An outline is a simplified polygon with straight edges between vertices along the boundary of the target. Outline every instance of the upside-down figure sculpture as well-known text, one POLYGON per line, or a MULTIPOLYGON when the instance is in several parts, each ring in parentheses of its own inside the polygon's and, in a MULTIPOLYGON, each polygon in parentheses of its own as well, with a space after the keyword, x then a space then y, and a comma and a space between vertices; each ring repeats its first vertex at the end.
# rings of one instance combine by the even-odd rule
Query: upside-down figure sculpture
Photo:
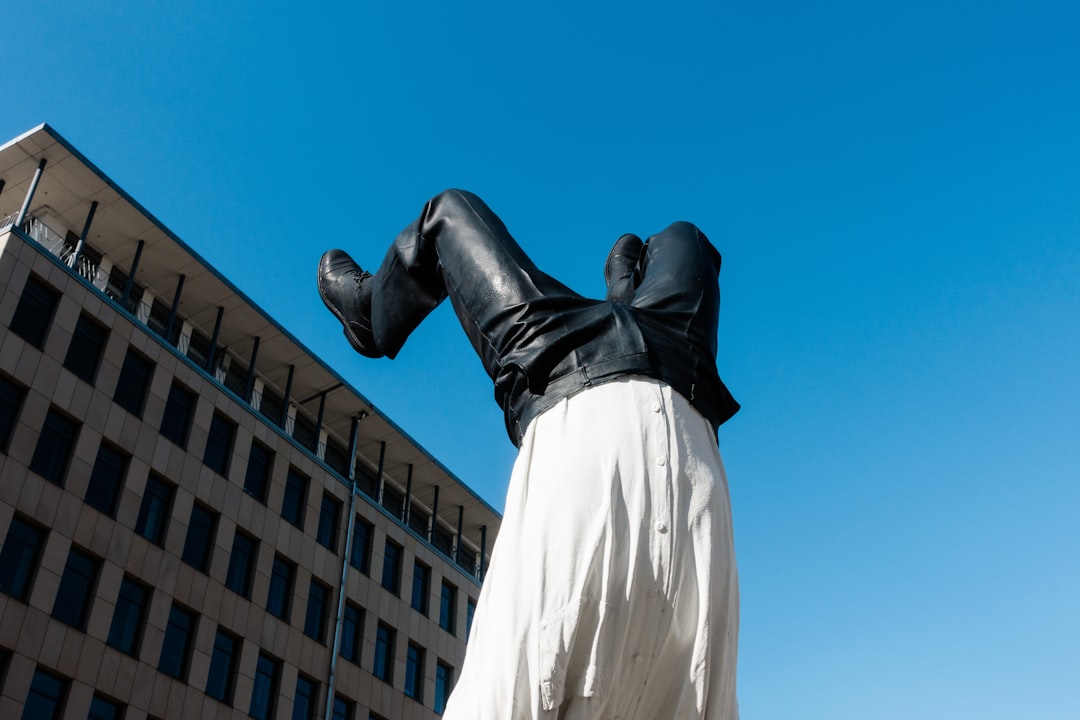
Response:
POLYGON ((608 292, 604 300, 586 299, 538 269, 487 205, 471 193, 450 189, 428 201, 419 217, 395 239, 376 273, 368 274, 340 249, 327 252, 319 263, 319 293, 356 351, 368 357, 395 357, 412 331, 446 297, 493 382, 509 436, 519 449, 508 490, 503 521, 479 599, 460 677, 444 711, 443 720, 735 720, 738 715, 735 688, 739 604, 728 486, 717 443, 717 428, 739 409, 716 371, 720 255, 695 225, 679 222, 644 241, 630 233, 617 240, 603 268, 608 292))

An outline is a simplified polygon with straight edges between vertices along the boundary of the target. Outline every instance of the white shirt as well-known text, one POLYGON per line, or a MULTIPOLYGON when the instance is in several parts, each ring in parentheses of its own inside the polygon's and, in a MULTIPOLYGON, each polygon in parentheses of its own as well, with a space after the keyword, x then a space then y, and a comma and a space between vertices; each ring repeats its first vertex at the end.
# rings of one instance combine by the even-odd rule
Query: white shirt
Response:
POLYGON ((687 401, 663 382, 633 375, 585 390, 563 400, 536 418, 527 429, 511 478, 503 522, 479 599, 462 673, 442 717, 447 720, 737 720, 735 688, 739 601, 727 480, 711 426, 687 401))

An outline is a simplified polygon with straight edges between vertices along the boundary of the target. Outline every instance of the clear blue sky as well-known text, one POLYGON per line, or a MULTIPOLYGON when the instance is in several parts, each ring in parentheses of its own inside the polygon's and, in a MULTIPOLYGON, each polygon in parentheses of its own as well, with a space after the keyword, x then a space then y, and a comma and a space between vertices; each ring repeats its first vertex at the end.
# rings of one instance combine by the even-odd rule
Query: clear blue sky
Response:
POLYGON ((472 189, 488 200, 539 264, 584 294, 602 293, 602 262, 619 233, 652 233, 677 218, 697 222, 724 252, 719 369, 744 409, 719 432, 732 488, 743 597, 739 689, 744 720, 1077 719, 1080 711, 1080 5, 1063 2, 788 2, 519 3, 7 2, 0 134, 5 140, 45 120, 498 508, 514 454, 483 372, 446 307, 436 313, 393 363, 353 355, 314 291, 315 265, 323 250, 341 245, 370 265, 431 194, 451 185, 472 189))

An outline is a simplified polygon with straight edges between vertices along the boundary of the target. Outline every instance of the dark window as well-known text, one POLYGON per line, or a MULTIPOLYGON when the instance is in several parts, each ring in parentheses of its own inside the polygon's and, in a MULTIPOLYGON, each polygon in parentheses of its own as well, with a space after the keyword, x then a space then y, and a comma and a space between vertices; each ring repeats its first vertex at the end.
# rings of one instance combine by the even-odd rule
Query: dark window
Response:
POLYGON ((447 700, 453 687, 453 678, 454 672, 453 668, 440 660, 436 666, 435 689, 434 709, 437 714, 443 714, 447 700))
POLYGON ((196 402, 196 395, 175 381, 171 386, 160 428, 160 434, 182 448, 186 448, 192 417, 196 402))
POLYGON ((281 427, 283 423, 284 413, 284 398, 280 395, 273 391, 270 387, 264 386, 259 404, 259 412, 273 424, 281 427))
POLYGON ((192 644, 195 635, 197 620, 196 614, 174 604, 171 608, 158 667, 159 671, 175 678, 186 682, 192 644))
POLYGON ((148 478, 135 528, 137 533, 156 545, 162 545, 171 511, 171 506, 176 488, 152 473, 148 478))
POLYGON ((154 367, 153 363, 129 346, 126 354, 113 397, 113 401, 134 415, 141 418, 154 367))
POLYGON ((471 633, 471 629, 476 608, 476 601, 470 597, 467 600, 466 623, 466 639, 467 641, 471 633))
POLYGON ((250 594, 258 544, 258 539, 237 528, 232 546, 226 580, 226 586, 232 591, 245 598, 250 598, 250 594))
POLYGON ((151 595, 150 589, 125 575, 121 585, 107 641, 109 645, 127 654, 137 657, 143 629, 151 595))
POLYGON ((342 504, 328 494, 324 494, 321 503, 319 521, 316 538, 318 543, 336 553, 339 522, 342 504))
POLYGON ((147 325, 157 334, 175 347, 179 338, 183 322, 178 315, 174 318, 171 329, 168 324, 172 309, 171 303, 166 303, 158 298, 154 298, 151 307, 147 325))
POLYGON ((342 628, 340 652, 342 657, 356 664, 360 664, 360 651, 362 638, 364 610, 350 602, 346 601, 342 623, 342 628))
POLYGON ((253 441, 250 452, 244 483, 244 490, 260 502, 265 503, 267 489, 269 482, 273 459, 273 453, 268 448, 257 441, 253 441))
POLYGON ((247 400, 246 396, 248 372, 248 368, 233 356, 229 356, 229 361, 225 370, 224 385, 238 396, 247 400))
POLYGON ((31 470, 49 481, 62 486, 68 465, 71 457, 79 427, 78 423, 62 414, 55 408, 50 408, 44 421, 30 465, 31 470))
POLYGON ((339 695, 335 695, 332 713, 332 720, 353 720, 354 714, 354 703, 346 699, 339 695))
POLYGON ((374 663, 372 672, 375 677, 387 683, 392 685, 393 656, 394 652, 395 630, 379 622, 377 629, 374 663))
POLYGON ((318 683, 303 675, 298 675, 292 716, 292 720, 313 720, 315 716, 318 694, 318 683))
POLYGON ((477 567, 477 553, 462 545, 458 548, 457 564, 470 575, 475 575, 477 567))
POLYGON ((241 644, 240 639, 229 633, 223 631, 219 628, 216 634, 206 686, 206 693, 224 703, 231 705, 233 700, 233 694, 241 644))
POLYGON ((130 285, 127 302, 122 305, 129 312, 134 312, 142 297, 143 287, 138 283, 133 281, 118 265, 114 265, 110 273, 106 288, 106 294, 116 300, 119 305, 123 301, 124 290, 130 285))
POLYGON ((359 490, 369 497, 375 498, 377 488, 377 478, 374 472, 365 465, 359 457, 355 461, 355 479, 359 490))
POLYGON ((330 588, 317 580, 312 579, 310 584, 309 595, 305 618, 304 633, 319 642, 325 644, 325 640, 327 620, 327 610, 329 602, 330 588))
POLYGON ((457 588, 444 580, 441 588, 439 626, 452 634, 456 634, 456 606, 457 588))
POLYGON ((58 292, 34 276, 28 276, 10 325, 10 330, 37 348, 42 347, 50 326, 60 296, 58 292))
POLYGON ((2 688, 6 680, 6 675, 12 653, 8 650, 0 648, 0 686, 2 688))
POLYGON ((217 518, 216 514, 204 506, 196 503, 193 507, 182 556, 182 560, 204 573, 208 570, 211 554, 214 544, 215 529, 217 518))
POLYGON ((417 560, 414 564, 411 604, 413 608, 426 616, 428 614, 431 568, 417 560))
POLYGON ((452 557, 453 551, 454 536, 443 528, 438 522, 433 520, 433 524, 431 542, 434 547, 448 557, 452 557))
POLYGON ((188 358, 201 368, 206 368, 209 355, 210 345, 210 339, 196 329, 192 328, 186 353, 188 358))
POLYGON ((29 692, 22 714, 22 720, 58 720, 62 715, 70 681, 39 668, 34 673, 29 692))
POLYGON ((232 421, 219 413, 215 412, 211 420, 207 441, 202 462, 220 475, 227 476, 237 425, 232 421))
POLYGON ((422 703, 423 681, 424 649, 410 642, 407 651, 406 673, 404 691, 407 696, 422 703))
POLYGON ((125 709, 125 705, 119 702, 105 697, 95 693, 91 703, 88 716, 88 720, 122 720, 125 709))
POLYGON ((308 485, 308 478, 291 466, 287 475, 281 515, 284 519, 302 530, 306 506, 306 497, 308 485))
POLYGON ((328 437, 326 444, 324 456, 324 461, 343 478, 348 478, 348 467, 349 463, 347 451, 344 445, 336 440, 332 437, 328 437))
POLYGON ((96 376, 100 361, 108 336, 108 330, 102 326, 85 313, 81 313, 76 325, 64 362, 64 366, 76 375, 88 383, 93 384, 96 376))
POLYGON ((382 576, 382 586, 397 596, 400 591, 401 557, 402 551, 402 547, 389 539, 386 539, 384 557, 382 576))
POLYGON ((52 612, 52 617, 78 629, 84 630, 94 592, 100 565, 98 560, 77 549, 71 548, 56 596, 52 612))
POLYGON ((304 447, 315 454, 317 446, 319 433, 314 421, 306 416, 303 412, 298 411, 294 419, 293 438, 304 447))
POLYGON ((85 502, 108 516, 114 515, 119 494, 123 486, 129 460, 129 456, 113 446, 103 441, 99 447, 95 463, 92 470, 86 491, 85 502))
POLYGON ((23 387, 0 375, 0 452, 6 453, 21 407, 26 391, 23 387))
POLYGON ((388 484, 384 482, 382 504, 390 513, 394 517, 400 520, 403 519, 404 503, 404 494, 388 484))
POLYGON ((409 511, 408 526, 415 532, 422 537, 427 539, 428 525, 430 517, 428 513, 424 512, 418 505, 412 504, 409 511))
POLYGON ((350 556, 350 563, 363 574, 368 575, 370 571, 371 541, 374 531, 373 525, 357 515, 354 521, 354 531, 350 556))
POLYGON ((253 685, 249 716, 258 720, 269 720, 274 716, 275 704, 275 699, 278 693, 278 685, 280 673, 280 662, 260 652, 258 659, 253 685))
POLYGON ((275 556, 271 575, 266 610, 272 614, 288 623, 293 581, 295 570, 295 565, 279 556, 275 556))
POLYGON ((38 566, 47 531, 15 515, 11 521, 3 546, 0 550, 0 591, 22 601, 28 598, 34 575, 38 566))

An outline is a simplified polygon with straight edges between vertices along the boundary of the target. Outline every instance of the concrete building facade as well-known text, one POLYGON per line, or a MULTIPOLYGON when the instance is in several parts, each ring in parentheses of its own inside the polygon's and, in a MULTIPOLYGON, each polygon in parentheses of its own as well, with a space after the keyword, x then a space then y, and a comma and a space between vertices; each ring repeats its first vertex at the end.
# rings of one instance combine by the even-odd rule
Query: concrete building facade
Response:
POLYGON ((257 718, 429 720, 440 713, 462 661, 473 608, 501 518, 496 512, 46 124, 0 147, 0 718, 257 718))

